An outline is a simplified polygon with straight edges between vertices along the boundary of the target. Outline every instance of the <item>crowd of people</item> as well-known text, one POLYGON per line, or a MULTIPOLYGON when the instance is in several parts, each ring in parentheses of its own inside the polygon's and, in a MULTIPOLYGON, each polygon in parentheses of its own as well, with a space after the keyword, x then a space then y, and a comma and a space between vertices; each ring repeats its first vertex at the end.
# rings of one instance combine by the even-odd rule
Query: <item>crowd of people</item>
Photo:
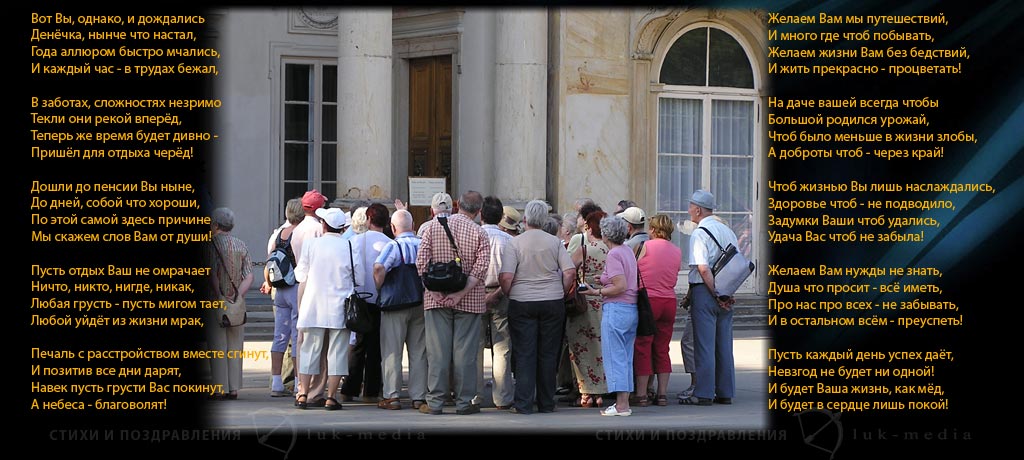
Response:
MULTIPOLYGON (((274 297, 274 336, 271 348, 271 397, 293 397, 296 408, 342 409, 343 403, 361 398, 389 411, 410 407, 426 414, 442 414, 444 405, 453 405, 458 415, 475 414, 488 405, 517 414, 553 412, 559 400, 577 407, 598 407, 604 416, 630 416, 633 406, 668 406, 668 387, 672 366, 669 350, 678 308, 686 308, 681 347, 691 386, 677 395, 679 405, 730 404, 734 396, 735 378, 732 350, 732 297, 717 294, 711 268, 721 254, 718 244, 737 244, 735 235, 714 213, 714 195, 699 189, 689 198, 689 276, 685 299, 678 303, 675 292, 683 251, 670 241, 676 225, 665 213, 649 217, 633 201, 621 200, 610 215, 590 199, 578 199, 572 213, 556 214, 544 200, 529 201, 521 212, 491 196, 468 190, 455 202, 446 192, 433 195, 430 219, 417 227, 404 203, 396 199, 394 213, 381 203, 356 203, 348 212, 327 206, 327 198, 315 189, 286 204, 286 221, 268 239, 267 256, 284 249, 295 275, 282 281, 267 266, 259 290, 274 297), (354 334, 346 323, 345 306, 357 298, 367 305, 368 329, 354 334), (655 322, 653 335, 637 336, 639 290, 645 290, 655 322), (585 308, 568 308, 576 292, 586 295, 585 308), (485 352, 492 353, 490 386, 483 365, 485 352), (287 367, 295 369, 294 392, 286 388, 287 367), (403 366, 408 367, 408 381, 403 382, 403 366)), ((214 299, 238 302, 259 275, 252 272, 252 257, 242 241, 231 235, 235 215, 223 207, 211 215, 211 289, 214 299)), ((213 381, 225 390, 213 399, 236 399, 241 385, 241 361, 237 357, 213 361, 213 381)), ((210 347, 227 351, 242 349, 242 325, 211 322, 207 325, 210 347)))

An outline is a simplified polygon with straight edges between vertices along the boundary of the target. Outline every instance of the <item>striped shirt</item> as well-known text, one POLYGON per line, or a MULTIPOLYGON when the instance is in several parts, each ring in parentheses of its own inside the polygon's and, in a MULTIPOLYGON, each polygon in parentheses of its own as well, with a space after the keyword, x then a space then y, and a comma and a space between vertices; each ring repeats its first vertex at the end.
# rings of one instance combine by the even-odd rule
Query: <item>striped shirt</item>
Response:
POLYGON ((375 264, 379 264, 383 266, 386 273, 401 264, 415 264, 421 242, 420 238, 410 231, 401 233, 392 241, 387 244, 376 259, 375 264), (403 257, 399 261, 399 253, 403 257))
POLYGON ((241 283, 252 271, 252 262, 246 246, 242 240, 226 233, 218 233, 212 239, 212 245, 208 246, 207 256, 211 262, 211 266, 215 272, 219 283, 218 288, 220 296, 229 299, 236 299, 237 290, 241 283))

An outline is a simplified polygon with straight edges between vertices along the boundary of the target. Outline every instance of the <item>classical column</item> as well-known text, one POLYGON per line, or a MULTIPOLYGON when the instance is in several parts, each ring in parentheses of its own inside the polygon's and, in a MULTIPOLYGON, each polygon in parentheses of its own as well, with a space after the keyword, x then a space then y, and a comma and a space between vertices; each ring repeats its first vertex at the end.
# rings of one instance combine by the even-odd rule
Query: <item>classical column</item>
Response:
POLYGON ((547 52, 547 9, 504 9, 497 12, 496 20, 494 160, 494 193, 508 205, 522 207, 529 199, 546 199, 547 52))
POLYGON ((338 153, 338 186, 340 199, 368 198, 375 200, 386 200, 391 196, 392 138, 392 10, 388 8, 374 9, 342 9, 338 17, 338 153))

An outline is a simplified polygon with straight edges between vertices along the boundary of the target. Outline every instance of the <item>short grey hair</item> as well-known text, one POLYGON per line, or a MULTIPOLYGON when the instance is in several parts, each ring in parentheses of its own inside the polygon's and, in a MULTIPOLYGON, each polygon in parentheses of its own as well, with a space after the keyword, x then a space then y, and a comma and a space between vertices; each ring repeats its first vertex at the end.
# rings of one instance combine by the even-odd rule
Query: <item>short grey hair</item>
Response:
POLYGON ((616 216, 609 216, 601 219, 600 224, 600 230, 603 237, 612 243, 620 245, 626 240, 629 232, 629 225, 623 218, 616 216))
POLYGON ((223 231, 227 232, 233 229, 235 220, 235 216, 232 210, 226 207, 222 207, 214 210, 211 215, 211 222, 223 231))
POLYGON ((304 219, 305 215, 300 198, 294 198, 287 201, 285 214, 287 221, 293 225, 298 225, 304 219))
POLYGON ((459 198, 459 209, 464 212, 473 215, 481 211, 483 204, 483 196, 479 192, 472 190, 468 190, 459 198))
POLYGON ((548 204, 541 200, 532 200, 525 206, 524 213, 526 224, 533 228, 539 229, 543 228, 548 218, 548 204))
POLYGON ((559 228, 557 220, 553 217, 548 216, 542 227, 542 230, 552 235, 553 236, 557 236, 559 228))
POLYGON ((568 212, 563 215, 561 227, 565 230, 567 234, 572 234, 576 232, 577 228, 576 226, 578 217, 578 213, 574 212, 568 212))
POLYGON ((407 231, 412 231, 414 223, 413 217, 409 211, 402 209, 403 210, 398 210, 391 216, 391 222, 399 233, 407 231))

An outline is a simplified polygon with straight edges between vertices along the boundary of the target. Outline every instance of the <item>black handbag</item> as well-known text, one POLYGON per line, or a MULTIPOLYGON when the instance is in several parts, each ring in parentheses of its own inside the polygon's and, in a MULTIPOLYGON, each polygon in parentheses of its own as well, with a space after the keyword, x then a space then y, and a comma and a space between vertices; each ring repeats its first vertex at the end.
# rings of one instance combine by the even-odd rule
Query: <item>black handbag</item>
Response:
POLYGON ((396 239, 395 243, 398 249, 400 264, 387 272, 380 290, 379 304, 382 311, 396 311, 421 305, 423 301, 424 289, 423 284, 417 270, 415 263, 406 263, 401 249, 401 245, 396 239))
MULTIPOLYGON (((637 267, 637 283, 638 287, 637 294, 637 302, 638 320, 636 336, 653 336, 656 331, 656 325, 648 293, 643 281, 638 264, 637 267)), ((637 256, 643 247, 642 242, 637 251, 637 256)))
MULTIPOLYGON (((368 303, 366 301, 372 294, 356 290, 344 301, 345 327, 353 332, 360 333, 366 333, 372 331, 373 325, 370 315, 368 303)), ((351 242, 349 242, 349 247, 352 276, 354 285, 357 289, 359 287, 354 270, 354 259, 351 242)))
POLYGON ((434 263, 432 260, 422 278, 424 286, 427 290, 444 293, 448 293, 461 291, 466 285, 468 281, 468 276, 464 274, 461 265, 461 259, 457 245, 455 243, 454 238, 448 226, 447 218, 438 216, 437 219, 442 226, 454 250, 456 257, 453 261, 434 263))
POLYGON ((567 317, 576 317, 586 312, 589 308, 589 302, 585 294, 579 292, 579 286, 585 284, 586 250, 586 236, 581 232, 581 248, 583 256, 581 266, 576 281, 564 298, 564 303, 567 317))

